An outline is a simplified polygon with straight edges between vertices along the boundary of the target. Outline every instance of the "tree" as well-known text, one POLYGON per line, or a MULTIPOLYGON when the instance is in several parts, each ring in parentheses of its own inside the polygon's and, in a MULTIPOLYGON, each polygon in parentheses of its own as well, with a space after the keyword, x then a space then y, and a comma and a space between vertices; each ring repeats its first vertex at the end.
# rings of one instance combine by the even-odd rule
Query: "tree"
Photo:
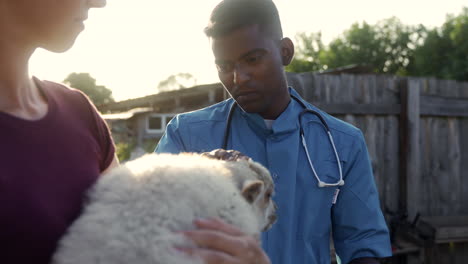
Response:
POLYGON ((379 73, 405 74, 405 69, 409 62, 412 56, 412 48, 418 40, 419 36, 417 28, 409 27, 404 25, 396 18, 391 18, 382 21, 374 25, 370 25, 365 22, 361 24, 355 23, 341 37, 334 39, 326 48, 322 43, 320 39, 320 34, 299 34, 299 42, 297 60, 289 70, 296 71, 315 71, 341 67, 349 65, 366 65, 371 67, 374 72, 379 73))
POLYGON ((85 93, 95 105, 105 104, 107 103, 114 102, 112 95, 112 91, 104 86, 96 85, 96 80, 88 73, 70 73, 64 81, 64 83, 85 93))
POLYGON ((308 34, 302 33, 298 35, 297 55, 291 65, 286 69, 295 72, 316 71, 353 65, 363 65, 371 67, 373 72, 401 75, 424 76, 433 76, 438 78, 468 81, 468 8, 465 7, 458 16, 448 15, 445 22, 441 27, 430 30, 422 25, 414 26, 405 26, 395 17, 381 21, 374 25, 370 25, 365 22, 361 24, 355 23, 339 37, 331 41, 328 46, 323 45, 319 34, 308 34))
POLYGON ((286 68, 287 71, 295 72, 318 71, 325 70, 326 66, 321 60, 321 53, 323 53, 325 48, 323 43, 321 39, 321 33, 310 33, 308 34, 303 32, 296 35, 296 48, 300 51, 295 54, 293 61, 286 68))
POLYGON ((468 8, 464 8, 458 16, 448 15, 445 22, 441 28, 437 28, 425 31, 426 36, 424 37, 423 45, 417 46, 414 52, 414 58, 408 67, 408 74, 416 76, 432 76, 444 79, 453 79, 463 81, 468 81, 468 8))
POLYGON ((177 73, 179 74, 170 75, 167 79, 160 82, 159 83, 157 88, 159 92, 166 91, 181 89, 195 86, 197 82, 196 78, 194 78, 192 74, 188 73, 177 73))

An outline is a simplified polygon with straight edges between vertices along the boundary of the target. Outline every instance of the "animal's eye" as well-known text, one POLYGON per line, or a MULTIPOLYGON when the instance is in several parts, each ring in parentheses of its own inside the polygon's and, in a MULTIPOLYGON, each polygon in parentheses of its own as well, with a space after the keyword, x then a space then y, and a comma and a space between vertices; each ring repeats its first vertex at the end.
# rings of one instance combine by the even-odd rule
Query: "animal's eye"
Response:
POLYGON ((271 199, 272 195, 272 192, 270 191, 265 193, 265 198, 267 199, 271 199))

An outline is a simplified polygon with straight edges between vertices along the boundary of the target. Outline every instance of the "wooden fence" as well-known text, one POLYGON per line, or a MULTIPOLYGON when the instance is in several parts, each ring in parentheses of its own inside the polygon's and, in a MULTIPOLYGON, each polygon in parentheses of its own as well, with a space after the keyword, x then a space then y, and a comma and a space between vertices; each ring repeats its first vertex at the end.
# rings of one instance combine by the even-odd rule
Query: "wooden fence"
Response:
MULTIPOLYGON (((325 111, 354 125, 363 131, 371 158, 382 207, 387 217, 387 222, 391 225, 399 215, 390 216, 389 212, 408 213, 407 220, 414 223, 402 228, 403 232, 418 237, 413 231, 430 231, 413 221, 419 212, 423 221, 438 229, 434 238, 437 244, 433 245, 408 244, 399 252, 414 253, 397 258, 393 258, 391 263, 426 263, 449 264, 468 263, 468 83, 464 83, 430 78, 406 78, 382 75, 353 75, 347 74, 333 75, 310 73, 288 73, 288 81, 304 98, 325 111)), ((169 92, 102 106, 101 111, 122 111, 137 107, 152 107, 156 113, 169 113, 192 110, 209 105, 223 99, 223 87, 219 84, 213 84, 177 91, 169 92)))
MULTIPOLYGON (((468 242, 468 211, 468 83, 426 78, 408 78, 380 75, 323 75, 310 73, 288 74, 289 84, 297 89, 306 99, 327 112, 354 125, 363 131, 371 158, 383 210, 397 212, 407 212, 410 221, 420 214, 424 220, 437 228, 436 243, 455 242, 468 242)), ((427 257, 406 258, 394 263, 430 263, 432 258, 434 263, 468 263, 467 244, 460 243, 427 247, 422 252, 427 257), (439 257, 434 259, 434 248, 439 257), (448 259, 449 252, 452 257, 448 259)))

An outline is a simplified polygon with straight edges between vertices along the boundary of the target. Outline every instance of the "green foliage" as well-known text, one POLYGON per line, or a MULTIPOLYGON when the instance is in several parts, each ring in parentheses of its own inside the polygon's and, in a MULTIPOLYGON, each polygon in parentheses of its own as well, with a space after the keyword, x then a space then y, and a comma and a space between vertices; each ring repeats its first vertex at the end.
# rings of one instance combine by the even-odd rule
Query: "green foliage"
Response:
POLYGON ((131 153, 135 146, 135 144, 131 142, 119 142, 121 143, 116 143, 115 148, 116 146, 116 153, 120 162, 123 162, 129 159, 131 155, 131 153))
MULTIPOLYGON (((132 157, 132 152, 133 152, 138 149, 135 141, 125 142, 122 141, 115 144, 116 150, 116 154, 118 157, 120 162, 124 162, 129 160, 130 158, 134 158, 136 157, 132 157)), ((152 139, 148 139, 143 141, 140 149, 144 151, 144 153, 153 153, 157 144, 157 140, 152 139)))
POLYGON ((96 80, 88 73, 70 73, 64 81, 64 83, 72 87, 80 90, 86 94, 95 105, 98 105, 107 103, 114 102, 112 95, 112 91, 104 86, 96 85, 96 80))
POLYGON ((375 73, 402 73, 408 64, 412 54, 411 44, 417 37, 417 31, 411 27, 405 26, 396 18, 391 18, 382 21, 375 25, 370 25, 365 22, 361 24, 355 23, 345 32, 343 36, 336 39, 331 42, 328 47, 324 46, 316 34, 307 35, 303 34, 299 35, 300 42, 294 66, 287 69, 294 71, 314 71, 341 67, 353 64, 370 66, 375 73), (314 64, 308 63, 306 62, 314 62, 314 64))
POLYGON ((344 37, 332 41, 324 55, 324 61, 329 68, 335 68, 352 64, 362 64, 371 65, 375 68, 381 68, 382 63, 382 59, 377 55, 381 53, 381 46, 383 46, 377 38, 377 32, 375 28, 364 22, 361 27, 359 24, 353 24, 349 30, 345 32, 344 37))
POLYGON ((321 54, 324 50, 324 45, 321 39, 321 33, 308 33, 310 34, 304 33, 299 33, 296 37, 296 47, 301 51, 296 53, 293 61, 286 68, 287 71, 295 72, 318 71, 325 70, 324 65, 321 61, 321 54))
POLYGON ((367 24, 366 22, 353 24, 342 36, 332 40, 328 46, 323 45, 320 34, 308 34, 302 33, 297 36, 297 49, 295 59, 285 70, 295 72, 318 71, 352 65, 367 65, 376 73, 384 73, 402 75, 425 76, 434 76, 440 78, 463 80, 468 80, 468 8, 464 8, 458 16, 448 16, 444 25, 440 28, 429 30, 422 25, 416 26, 405 26, 395 17, 383 20, 374 25, 367 24))
POLYGON ((414 59, 410 64, 408 68, 409 74, 417 76, 433 76, 444 79, 468 80, 468 8, 464 8, 460 15, 456 16, 449 15, 442 27, 426 31, 426 36, 424 40, 424 44, 416 48, 414 52, 415 54, 414 59))
POLYGON ((144 150, 146 153, 150 153, 154 152, 155 149, 158 142, 152 139, 148 140, 146 140, 143 142, 143 146, 142 146, 144 150))

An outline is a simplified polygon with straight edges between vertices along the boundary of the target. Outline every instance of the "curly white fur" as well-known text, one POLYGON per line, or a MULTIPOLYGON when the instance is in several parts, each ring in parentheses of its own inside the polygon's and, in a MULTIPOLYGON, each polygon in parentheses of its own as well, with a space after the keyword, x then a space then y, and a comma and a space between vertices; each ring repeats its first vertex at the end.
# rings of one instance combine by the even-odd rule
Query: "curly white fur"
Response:
POLYGON ((127 264, 131 263, 146 264, 173 264, 202 263, 197 259, 190 258, 176 251, 173 246, 191 246, 190 242, 180 235, 177 231, 194 229, 193 220, 198 218, 219 217, 236 226, 248 234, 258 234, 274 211, 269 196, 264 198, 265 190, 273 185, 270 175, 264 167, 252 161, 226 162, 189 154, 178 155, 164 154, 150 154, 121 166, 102 176, 89 193, 89 200, 80 218, 76 220, 62 240, 53 259, 54 264, 127 264), (256 196, 252 204, 248 203, 240 192, 247 182, 261 180, 264 190, 256 196))

